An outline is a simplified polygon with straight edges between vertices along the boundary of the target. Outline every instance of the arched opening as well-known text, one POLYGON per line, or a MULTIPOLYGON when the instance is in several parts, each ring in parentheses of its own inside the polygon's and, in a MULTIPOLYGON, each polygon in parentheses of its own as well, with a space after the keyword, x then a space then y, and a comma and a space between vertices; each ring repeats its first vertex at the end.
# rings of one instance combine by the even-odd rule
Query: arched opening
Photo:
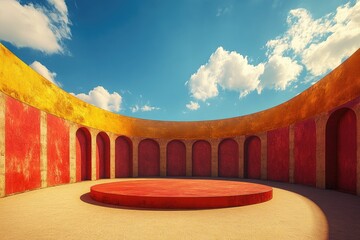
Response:
POLYGON ((244 178, 260 179, 261 175, 261 141, 259 137, 255 136, 251 136, 247 138, 246 139, 244 145, 244 178))
POLYGON ((186 149, 185 144, 181 141, 177 140, 173 140, 167 144, 167 176, 186 176, 186 149))
POLYGON ((96 152, 97 172, 97 179, 111 178, 110 177, 110 140, 108 136, 105 132, 101 132, 97 135, 96 142, 96 152))
POLYGON ((145 139, 140 142, 138 150, 138 174, 140 177, 144 177, 159 176, 160 174, 160 151, 159 146, 157 142, 151 139, 145 139))
POLYGON ((219 144, 218 151, 218 173, 219 177, 233 177, 231 178, 239 177, 239 149, 238 144, 235 140, 231 139, 225 139, 219 144))
POLYGON ((328 120, 326 127, 326 160, 325 164, 326 188, 333 189, 349 193, 356 194, 356 145, 356 116, 353 110, 347 108, 343 108, 332 113, 328 120))
POLYGON ((209 142, 203 140, 199 140, 193 144, 192 159, 192 176, 203 177, 210 177, 211 175, 211 146, 209 142))
POLYGON ((115 177, 117 178, 121 178, 132 177, 132 143, 130 139, 124 136, 121 136, 116 139, 115 144, 115 177))
POLYGON ((89 131, 85 128, 79 128, 76 133, 76 180, 78 181, 91 180, 92 171, 91 170, 92 166, 91 165, 91 136, 89 131))

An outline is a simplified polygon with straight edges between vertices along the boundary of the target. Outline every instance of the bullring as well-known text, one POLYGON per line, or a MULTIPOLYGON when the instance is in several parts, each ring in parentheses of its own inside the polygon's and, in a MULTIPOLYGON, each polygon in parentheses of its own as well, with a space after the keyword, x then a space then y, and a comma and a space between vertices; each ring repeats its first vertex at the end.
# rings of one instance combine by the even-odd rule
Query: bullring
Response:
POLYGON ((13 195, 31 190, 84 181, 111 178, 186 177, 248 179, 298 184, 321 189, 330 189, 355 195, 360 195, 360 70, 360 50, 356 51, 351 57, 317 83, 289 101, 270 109, 249 115, 227 119, 195 122, 176 122, 147 120, 128 117, 106 111, 86 103, 65 92, 36 73, 2 45, 0 45, 0 130, 0 196, 10 199, 13 195))

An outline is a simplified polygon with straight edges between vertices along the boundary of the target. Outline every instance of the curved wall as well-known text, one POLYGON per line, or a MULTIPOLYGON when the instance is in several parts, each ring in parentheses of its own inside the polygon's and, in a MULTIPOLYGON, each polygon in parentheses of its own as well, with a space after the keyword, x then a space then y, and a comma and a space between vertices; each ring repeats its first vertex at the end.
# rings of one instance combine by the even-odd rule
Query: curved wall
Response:
POLYGON ((276 107, 257 113, 240 117, 212 121, 186 122, 156 121, 132 118, 108 112, 83 102, 62 90, 39 75, 0 44, 0 196, 16 193, 38 188, 87 180, 95 180, 100 178, 164 176, 183 176, 256 178, 302 184, 322 188, 332 188, 337 190, 360 195, 360 119, 360 50, 317 83, 294 98, 276 107))

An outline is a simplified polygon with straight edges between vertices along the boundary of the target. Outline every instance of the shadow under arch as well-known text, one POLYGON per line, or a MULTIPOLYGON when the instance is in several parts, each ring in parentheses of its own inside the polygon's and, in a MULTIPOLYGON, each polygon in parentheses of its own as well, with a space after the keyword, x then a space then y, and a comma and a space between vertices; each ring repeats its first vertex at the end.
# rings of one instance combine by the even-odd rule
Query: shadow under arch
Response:
POLYGON ((91 153, 91 135, 88 129, 84 127, 80 127, 76 132, 76 181, 92 180, 92 174, 91 153))

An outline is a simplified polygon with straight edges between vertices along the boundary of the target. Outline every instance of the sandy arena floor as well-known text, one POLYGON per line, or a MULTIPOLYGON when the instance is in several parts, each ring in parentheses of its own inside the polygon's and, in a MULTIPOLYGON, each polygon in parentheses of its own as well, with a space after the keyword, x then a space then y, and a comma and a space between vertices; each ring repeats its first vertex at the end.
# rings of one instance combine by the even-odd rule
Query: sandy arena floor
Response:
POLYGON ((68 239, 85 240, 98 239, 104 240, 129 239, 271 239, 360 239, 360 197, 327 190, 321 190, 298 185, 261 181, 249 181, 253 182, 273 186, 273 199, 264 203, 241 207, 206 210, 149 210, 120 208, 94 202, 88 195, 90 186, 102 183, 127 180, 112 179, 108 180, 90 181, 47 188, 28 192, 7 197, 0 199, 0 240, 21 239, 35 240, 68 239))

